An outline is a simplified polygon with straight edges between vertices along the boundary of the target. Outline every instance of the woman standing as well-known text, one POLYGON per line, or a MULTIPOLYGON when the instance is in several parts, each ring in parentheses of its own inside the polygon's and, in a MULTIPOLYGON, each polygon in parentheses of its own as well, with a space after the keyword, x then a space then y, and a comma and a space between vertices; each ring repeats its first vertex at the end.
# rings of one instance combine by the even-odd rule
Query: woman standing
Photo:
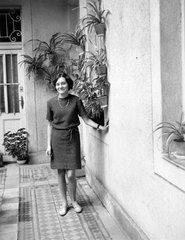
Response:
POLYGON ((86 112, 81 100, 76 96, 69 93, 73 86, 73 82, 67 74, 63 73, 58 76, 53 83, 57 92, 58 92, 58 96, 54 97, 47 102, 47 114, 46 118, 48 121, 48 128, 47 132, 48 136, 48 144, 46 152, 46 156, 51 157, 51 169, 57 169, 58 173, 58 182, 59 188, 61 195, 61 200, 62 204, 59 211, 60 216, 64 216, 67 212, 67 207, 68 205, 66 195, 66 176, 68 180, 69 191, 69 195, 71 200, 72 207, 74 208, 75 212, 79 213, 82 211, 82 207, 76 202, 76 181, 75 170, 81 168, 80 140, 78 126, 80 123, 78 115, 80 116, 86 124, 98 130, 106 130, 108 126, 101 126, 89 119, 86 112))

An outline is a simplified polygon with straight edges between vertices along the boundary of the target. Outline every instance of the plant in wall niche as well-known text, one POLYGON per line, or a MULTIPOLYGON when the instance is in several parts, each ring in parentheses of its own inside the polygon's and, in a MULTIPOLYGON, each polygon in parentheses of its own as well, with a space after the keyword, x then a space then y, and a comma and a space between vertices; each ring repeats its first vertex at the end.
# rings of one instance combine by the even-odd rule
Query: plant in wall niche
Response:
MULTIPOLYGON (((98 122, 98 118, 100 119, 103 114, 103 110, 108 104, 108 90, 109 84, 107 80, 106 70, 103 75, 99 75, 99 71, 97 71, 98 67, 103 64, 107 65, 106 53, 104 49, 101 50, 94 53, 92 52, 87 52, 78 60, 73 60, 72 64, 74 67, 73 71, 73 75, 75 78, 73 90, 75 94, 77 94, 82 100, 84 104, 89 117, 98 122)), ((101 123, 103 126, 103 121, 101 123)))
POLYGON ((82 79, 82 78, 80 79, 76 79, 74 82, 74 87, 73 89, 75 94, 77 94, 83 102, 88 115, 91 118, 99 118, 102 111, 103 111, 98 101, 97 100, 97 90, 96 86, 94 86, 93 82, 89 81, 91 80, 86 78, 82 79))
POLYGON ((170 159, 173 155, 177 158, 181 159, 185 159, 185 122, 183 121, 184 117, 184 113, 182 113, 181 116, 180 121, 176 121, 176 125, 173 124, 169 122, 162 122, 158 124, 154 130, 154 132, 160 130, 160 129, 164 130, 161 137, 164 136, 165 136, 166 148, 166 152, 167 152, 170 159))
POLYGON ((103 107, 107 106, 108 102, 108 92, 109 84, 107 80, 107 60, 106 53, 105 49, 99 49, 101 50, 94 52, 96 53, 90 52, 89 51, 88 56, 84 61, 84 65, 83 63, 82 71, 84 71, 87 73, 89 73, 90 78, 96 90, 96 97, 101 107, 103 107))
POLYGON ((28 134, 25 128, 20 128, 14 133, 10 131, 4 134, 4 139, 3 144, 5 148, 5 151, 14 158, 16 157, 17 159, 17 161, 21 161, 22 164, 25 163, 28 157, 28 151, 27 146, 28 138, 28 134))
POLYGON ((89 74, 92 75, 93 75, 96 70, 96 74, 100 76, 102 75, 106 75, 107 71, 107 60, 106 53, 105 49, 101 48, 98 52, 98 50, 95 52, 86 52, 86 59, 84 61, 82 71, 89 71, 89 74))
POLYGON ((88 14, 81 19, 81 24, 85 27, 83 28, 88 28, 88 31, 91 32, 93 27, 94 27, 95 30, 97 35, 103 35, 105 32, 105 23, 107 15, 111 12, 108 10, 104 10, 100 7, 102 6, 101 0, 94 0, 92 1, 87 1, 87 6, 88 14))

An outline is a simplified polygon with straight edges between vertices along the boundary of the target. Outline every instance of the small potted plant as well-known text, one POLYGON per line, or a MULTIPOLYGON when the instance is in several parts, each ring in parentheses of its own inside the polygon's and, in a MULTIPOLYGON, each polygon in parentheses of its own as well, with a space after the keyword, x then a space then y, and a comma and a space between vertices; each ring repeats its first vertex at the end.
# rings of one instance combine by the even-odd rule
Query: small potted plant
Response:
POLYGON ((60 56, 61 54, 65 55, 66 54, 66 50, 63 47, 63 42, 62 44, 60 37, 61 39, 60 33, 56 33, 54 34, 53 34, 49 41, 49 42, 44 41, 37 39, 30 40, 30 41, 34 41, 38 43, 38 46, 33 50, 36 52, 40 52, 45 58, 45 59, 49 58, 51 60, 49 61, 54 61, 56 57, 57 59, 59 54, 60 56))
POLYGON ((105 31, 105 22, 107 15, 111 12, 107 10, 103 10, 101 7, 101 0, 94 0, 92 1, 88 1, 87 4, 87 9, 89 12, 88 14, 81 19, 82 25, 84 25, 84 28, 88 28, 88 31, 91 32, 93 27, 94 27, 95 31, 98 36, 100 36, 104 35, 105 31))
POLYGON ((169 122, 162 122, 158 124, 154 130, 154 132, 160 130, 160 129, 164 130, 162 134, 162 136, 165 136, 166 148, 166 150, 165 150, 168 154, 168 155, 171 160, 171 155, 173 155, 177 158, 181 159, 185 159, 185 122, 183 121, 184 115, 184 113, 182 113, 181 116, 180 121, 176 121, 176 125, 173 124, 169 122))
POLYGON ((0 167, 3 167, 3 154, 0 150, 0 167))
POLYGON ((89 117, 99 124, 104 125, 104 112, 102 107, 99 101, 98 102, 98 97, 97 93, 98 91, 98 87, 92 82, 90 78, 88 78, 84 75, 82 75, 74 81, 74 85, 73 89, 74 93, 78 95, 79 97, 83 102, 86 110, 89 117))
POLYGON ((39 54, 36 52, 33 57, 28 55, 21 55, 25 58, 23 60, 19 62, 20 65, 24 64, 24 65, 26 69, 26 75, 30 76, 30 74, 34 74, 35 75, 37 74, 39 70, 42 70, 42 68, 44 60, 44 56, 41 54, 39 54))
POLYGON ((37 77, 33 80, 38 80, 43 82, 45 81, 52 91, 53 89, 52 83, 56 76, 59 72, 67 72, 69 68, 69 53, 67 49, 66 51, 63 45, 63 40, 61 40, 61 36, 60 32, 55 34, 54 33, 48 43, 47 42, 36 39, 29 40, 28 42, 33 41, 37 44, 33 52, 34 52, 34 56, 32 57, 28 55, 21 55, 25 58, 20 62, 19 63, 20 65, 24 64, 26 69, 28 75, 32 74, 37 77))
POLYGON ((99 51, 93 52, 86 52, 86 57, 83 64, 82 71, 88 71, 89 69, 89 73, 90 75, 94 73, 95 71, 98 76, 105 76, 107 72, 107 60, 106 53, 105 49, 101 48, 99 51))
POLYGON ((5 151, 14 158, 16 157, 16 159, 19 164, 23 164, 27 161, 28 155, 27 144, 28 138, 28 134, 25 128, 20 128, 14 133, 10 131, 4 134, 4 139, 3 144, 5 148, 5 151))
POLYGON ((71 46, 76 46, 76 51, 80 54, 84 53, 85 51, 86 36, 83 32, 81 28, 77 25, 75 32, 64 33, 60 35, 61 42, 64 44, 65 43, 72 45, 70 46, 73 47, 71 46))

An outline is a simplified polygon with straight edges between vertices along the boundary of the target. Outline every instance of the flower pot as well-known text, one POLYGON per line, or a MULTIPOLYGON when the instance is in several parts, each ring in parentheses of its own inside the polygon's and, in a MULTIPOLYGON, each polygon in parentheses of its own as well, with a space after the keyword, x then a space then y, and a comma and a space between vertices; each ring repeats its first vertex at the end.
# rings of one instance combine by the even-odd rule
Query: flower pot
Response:
POLYGON ((0 167, 3 167, 3 155, 4 154, 0 153, 0 167))
POLYGON ((104 75, 108 74, 107 73, 107 68, 105 64, 103 64, 101 65, 96 68, 97 72, 97 73, 99 76, 104 75))
POLYGON ((76 50, 80 55, 84 53, 84 50, 80 47, 82 46, 78 46, 77 45, 76 50))
POLYGON ((17 158, 17 163, 20 165, 22 165, 26 163, 27 159, 22 160, 18 160, 17 158))
MULTIPOLYGON (((169 152, 174 153, 179 156, 185 156, 185 142, 180 142, 174 141, 172 142, 171 151, 169 152)), ((184 158, 185 160, 185 157, 184 158)))
POLYGON ((108 96, 104 95, 105 96, 101 96, 97 98, 98 101, 101 107, 104 108, 108 106, 108 96))
POLYGON ((101 24, 97 24, 94 26, 96 34, 99 36, 103 36, 105 33, 105 23, 99 23, 101 24))

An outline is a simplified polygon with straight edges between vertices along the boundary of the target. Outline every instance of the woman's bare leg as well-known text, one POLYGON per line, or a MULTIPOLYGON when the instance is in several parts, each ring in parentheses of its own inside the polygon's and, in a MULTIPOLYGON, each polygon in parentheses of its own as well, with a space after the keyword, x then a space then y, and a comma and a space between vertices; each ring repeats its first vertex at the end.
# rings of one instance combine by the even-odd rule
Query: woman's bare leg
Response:
POLYGON ((76 179, 75 170, 67 170, 68 185, 69 187, 69 193, 71 201, 72 202, 76 201, 76 179))
POLYGON ((61 196, 62 206, 66 206, 67 208, 67 204, 66 191, 66 183, 65 174, 66 170, 60 169, 58 169, 58 183, 61 196))
POLYGON ((76 179, 75 170, 68 170, 67 173, 68 183, 69 189, 69 193, 71 200, 72 205, 75 211, 75 212, 80 213, 82 211, 82 207, 76 202, 76 188, 77 184, 76 183, 76 179))

